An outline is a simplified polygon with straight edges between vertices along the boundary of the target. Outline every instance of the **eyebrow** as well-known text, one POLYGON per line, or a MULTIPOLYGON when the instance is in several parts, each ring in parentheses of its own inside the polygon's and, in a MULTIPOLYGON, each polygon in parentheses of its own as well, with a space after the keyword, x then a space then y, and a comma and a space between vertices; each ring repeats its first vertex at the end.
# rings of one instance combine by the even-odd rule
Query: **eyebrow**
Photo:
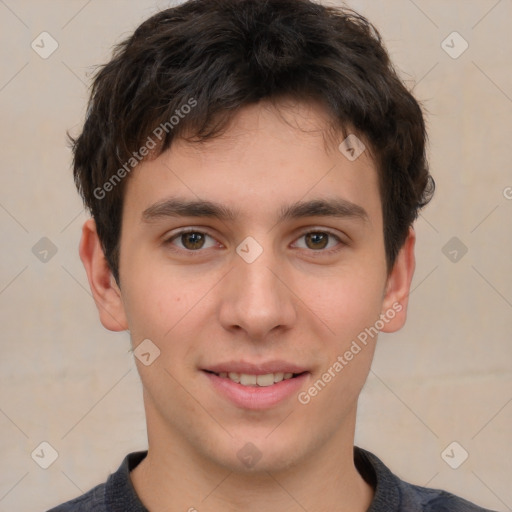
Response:
MULTIPOLYGON (((240 215, 240 210, 227 207, 221 204, 205 200, 188 200, 175 197, 163 200, 152 205, 143 211, 142 216, 143 222, 150 222, 169 217, 200 217, 213 218, 223 221, 235 221, 240 215)), ((333 198, 329 199, 315 199, 307 201, 299 201, 282 207, 279 212, 278 223, 288 220, 318 216, 323 217, 352 218, 364 221, 369 221, 368 213, 360 206, 342 198, 333 198)))

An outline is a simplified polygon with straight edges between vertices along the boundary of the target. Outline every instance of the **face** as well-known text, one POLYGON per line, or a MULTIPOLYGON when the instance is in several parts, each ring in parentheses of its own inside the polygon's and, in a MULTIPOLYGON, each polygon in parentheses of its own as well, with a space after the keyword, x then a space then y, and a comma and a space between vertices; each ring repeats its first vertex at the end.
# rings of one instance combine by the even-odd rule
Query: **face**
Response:
POLYGON ((352 446, 357 399, 369 371, 378 330, 396 331, 404 321, 406 297, 412 274, 411 257, 400 255, 395 271, 387 275, 377 171, 367 151, 351 162, 335 145, 327 145, 321 131, 328 119, 318 105, 281 106, 280 113, 266 104, 244 108, 223 136, 199 145, 178 141, 155 160, 139 165, 130 177, 125 192, 120 249, 120 292, 102 311, 102 323, 112 329, 129 328, 136 354, 140 342, 143 362, 136 360, 143 386, 150 444, 174 440, 194 457, 238 471, 254 468, 273 471, 288 467, 345 440, 352 446), (114 316, 121 323, 111 324, 114 316))

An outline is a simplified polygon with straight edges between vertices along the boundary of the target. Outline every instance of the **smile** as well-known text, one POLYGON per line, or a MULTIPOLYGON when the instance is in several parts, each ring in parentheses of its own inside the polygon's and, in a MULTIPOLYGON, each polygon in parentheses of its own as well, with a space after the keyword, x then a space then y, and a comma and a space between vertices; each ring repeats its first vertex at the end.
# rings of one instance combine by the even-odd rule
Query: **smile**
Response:
POLYGON ((213 373, 221 378, 226 378, 243 386, 252 386, 267 387, 285 380, 291 379, 301 374, 295 374, 291 372, 282 372, 262 374, 257 375, 251 374, 232 372, 222 372, 218 373, 212 372, 213 373))
POLYGON ((238 408, 248 410, 265 410, 279 405, 292 398, 306 385, 311 373, 300 367, 276 361, 272 363, 258 365, 243 363, 232 363, 215 366, 202 370, 202 374, 206 377, 209 385, 214 392, 221 400, 225 400, 238 408))

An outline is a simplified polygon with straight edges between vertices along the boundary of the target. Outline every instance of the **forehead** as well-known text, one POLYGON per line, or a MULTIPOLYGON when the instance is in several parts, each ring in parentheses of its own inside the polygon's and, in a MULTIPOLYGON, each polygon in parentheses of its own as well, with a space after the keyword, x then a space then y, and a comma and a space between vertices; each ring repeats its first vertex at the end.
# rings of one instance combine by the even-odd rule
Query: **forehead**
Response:
MULTIPOLYGON (((355 159, 350 158, 352 154, 339 149, 347 134, 335 129, 327 113, 319 104, 281 103, 277 108, 267 103, 248 106, 235 115, 221 135, 199 143, 178 139, 156 159, 139 164, 128 181, 125 193, 125 212, 141 217, 148 209, 172 196, 194 200, 209 200, 237 212, 238 218, 270 215, 274 217, 290 204, 321 197, 334 200, 339 199, 359 206, 371 217, 380 217, 380 204, 377 171, 369 152, 365 150, 355 159)), ((357 139, 364 145, 364 139, 357 135, 357 139)))
MULTIPOLYGON (((323 149, 326 153, 337 152, 341 141, 350 133, 355 133, 355 129, 348 123, 343 126, 330 115, 326 107, 319 101, 313 99, 307 102, 301 101, 291 98, 284 98, 277 100, 263 100, 256 104, 247 105, 239 109, 237 113, 232 116, 220 135, 198 143, 190 143, 186 140, 187 134, 193 137, 193 133, 184 133, 185 137, 177 139, 173 142, 173 146, 181 151, 188 151, 197 155, 203 153, 222 155, 227 154, 239 144, 247 145, 255 134, 262 138, 263 132, 267 133, 268 137, 291 145, 295 143, 316 146, 322 141, 323 149)), ((358 138, 364 140, 364 136, 358 133, 358 138)))

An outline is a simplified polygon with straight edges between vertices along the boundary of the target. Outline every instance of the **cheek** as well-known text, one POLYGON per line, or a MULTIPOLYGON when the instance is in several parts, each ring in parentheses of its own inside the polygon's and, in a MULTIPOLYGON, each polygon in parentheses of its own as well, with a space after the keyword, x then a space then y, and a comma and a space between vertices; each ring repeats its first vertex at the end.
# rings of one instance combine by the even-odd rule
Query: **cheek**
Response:
POLYGON ((126 266, 125 278, 122 283, 123 287, 123 299, 131 336, 135 346, 141 339, 148 338, 154 340, 158 344, 167 330, 171 329, 179 312, 180 305, 183 301, 175 286, 170 288, 165 279, 156 280, 156 275, 145 268, 150 265, 140 265, 136 267, 132 266, 133 272, 126 266))
POLYGON ((371 279, 363 286, 359 277, 355 276, 329 285, 319 286, 318 291, 311 299, 316 301, 316 306, 323 322, 329 326, 330 335, 319 337, 322 344, 320 351, 324 354, 319 372, 315 379, 302 395, 303 403, 307 402, 313 417, 324 414, 327 408, 330 412, 326 421, 333 429, 344 420, 344 416, 354 407, 370 370, 378 334, 372 329, 379 318, 382 299, 382 289, 371 279))
POLYGON ((149 293, 133 288, 126 301, 126 307, 129 327, 132 339, 135 345, 141 339, 148 338, 154 340, 162 350, 166 342, 187 318, 187 312, 191 310, 192 299, 184 295, 180 295, 171 291, 167 292, 164 284, 160 282, 159 289, 154 289, 149 293))
POLYGON ((194 340, 190 340, 190 334, 200 329, 200 324, 208 318, 205 308, 209 308, 209 298, 207 291, 213 287, 218 277, 212 274, 211 279, 204 274, 192 274, 157 264, 146 263, 138 265, 137 269, 126 280, 123 292, 123 298, 133 344, 137 345, 142 340, 148 338, 155 342, 162 352, 171 352, 176 357, 180 351, 190 350, 194 344, 194 340), (181 342, 186 339, 189 346, 181 342))
POLYGON ((317 317, 324 321, 329 327, 331 332, 342 345, 350 338, 355 337, 364 329, 374 324, 379 317, 383 298, 384 283, 381 276, 370 272, 362 272, 352 271, 335 278, 312 281, 304 292, 308 297, 309 307, 315 312, 317 317))

